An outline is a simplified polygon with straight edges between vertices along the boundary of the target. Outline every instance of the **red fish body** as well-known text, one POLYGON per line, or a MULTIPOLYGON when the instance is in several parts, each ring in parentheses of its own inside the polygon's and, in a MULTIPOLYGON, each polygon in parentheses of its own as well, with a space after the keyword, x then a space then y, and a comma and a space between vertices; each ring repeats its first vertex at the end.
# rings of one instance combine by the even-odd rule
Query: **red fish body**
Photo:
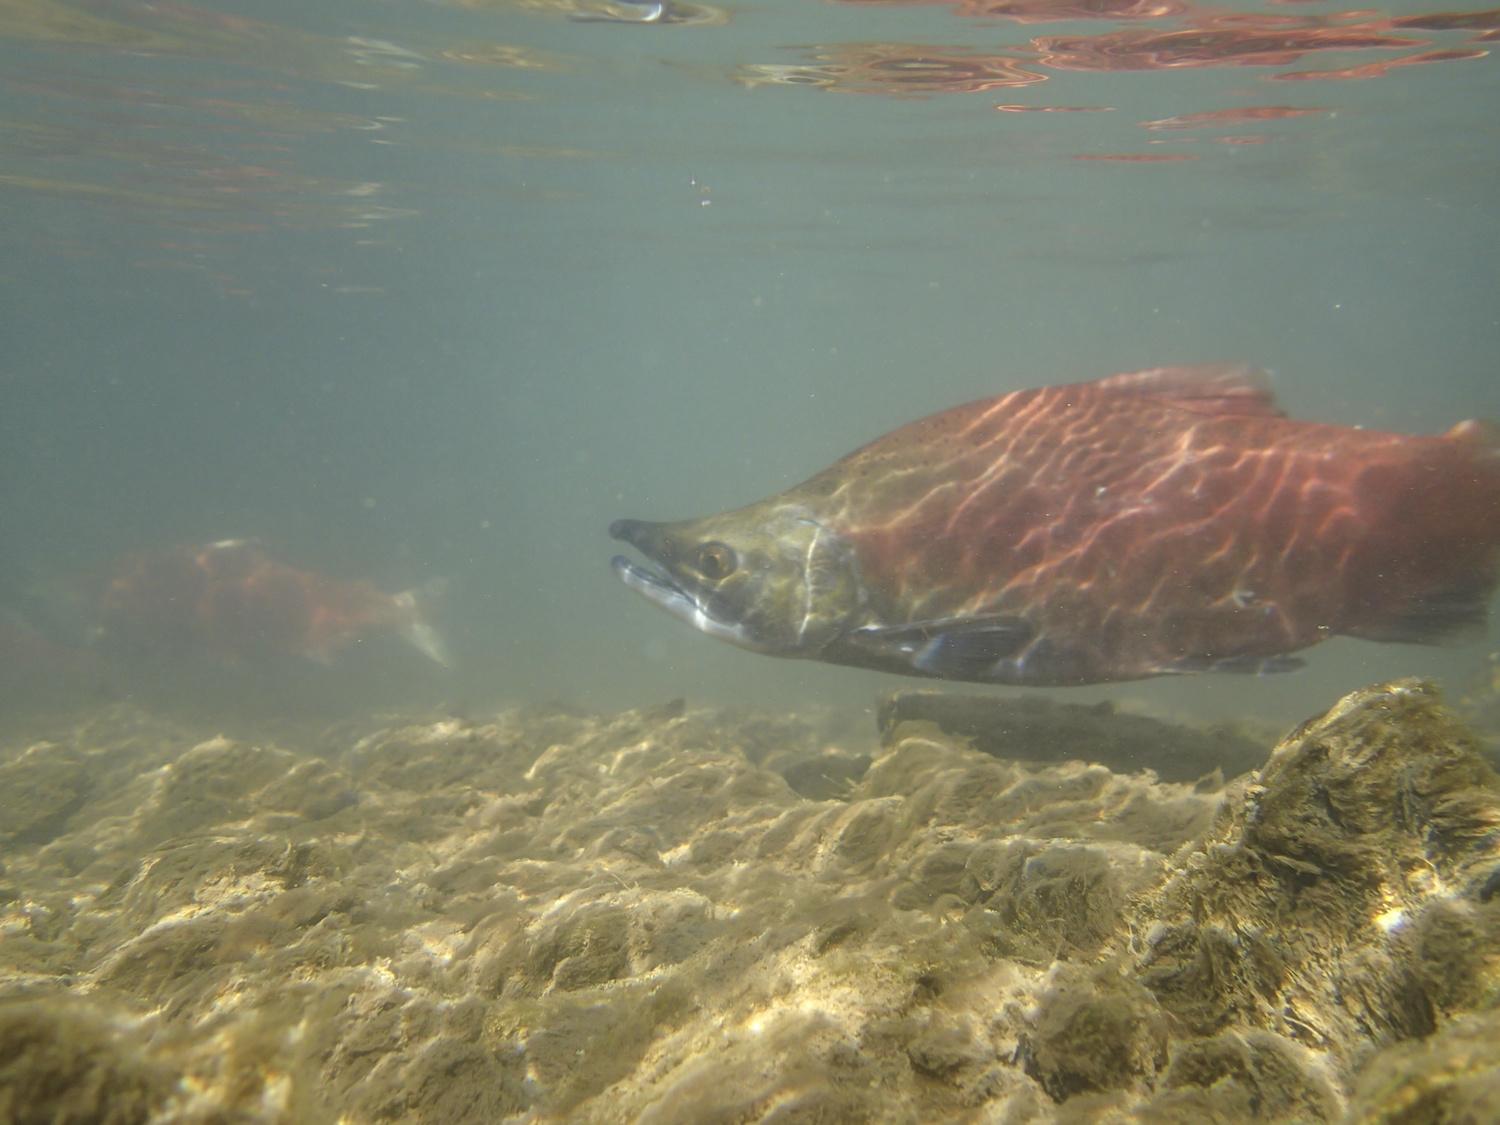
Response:
POLYGON ((1492 428, 1471 421, 1438 436, 1412 436, 1293 421, 1276 410, 1264 380, 1239 368, 1173 368, 1119 375, 1089 383, 1018 392, 940 412, 877 439, 796 488, 743 510, 677 525, 620 521, 614 531, 663 567, 664 576, 620 560, 615 565, 629 584, 708 631, 765 651, 955 679, 1049 685, 1124 680, 1191 670, 1272 670, 1296 665, 1287 655, 1337 634, 1392 641, 1430 641, 1483 620, 1500 571, 1500 444, 1492 428), (730 628, 757 558, 776 553, 744 527, 779 520, 818 565, 797 595, 778 597, 797 625, 773 640, 751 612, 730 628), (724 588, 741 573, 740 594, 724 588))
POLYGON ((366 581, 341 581, 279 563, 251 540, 228 540, 204 546, 187 546, 133 557, 108 581, 98 603, 102 642, 113 652, 208 660, 228 664, 266 664, 292 655, 324 661, 366 635, 388 631, 398 633, 438 663, 447 663, 438 635, 423 618, 416 593, 387 594, 366 581))

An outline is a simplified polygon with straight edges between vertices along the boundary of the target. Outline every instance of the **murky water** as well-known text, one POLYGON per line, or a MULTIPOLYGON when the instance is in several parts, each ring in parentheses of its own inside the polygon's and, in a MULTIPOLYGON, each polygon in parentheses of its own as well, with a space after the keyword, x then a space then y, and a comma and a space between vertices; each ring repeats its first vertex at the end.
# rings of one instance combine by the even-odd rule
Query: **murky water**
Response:
MULTIPOLYGON (((732 648, 645 604, 610 571, 612 520, 702 517, 789 489, 859 445, 937 410, 986 396, 1177 364, 1249 364, 1292 418, 1416 434, 1500 415, 1498 10, 1156 0, 707 4, 653 0, 284 3, 0 0, 0 1118, 64 1120, 1049 1120, 1061 1102, 1151 1120, 1376 1120, 1419 1104, 1493 1118, 1495 781, 1484 762, 1500 724, 1495 625, 1435 646, 1329 639, 1295 672, 1171 676, 1014 699, 1016 687, 967 688, 968 701, 876 701, 919 680, 732 648), (1436 679, 1477 742, 1415 681, 1370 690, 1284 744, 1253 787, 1224 779, 1261 761, 1276 736, 1359 686, 1410 674, 1436 679)), ((889 651, 965 669, 1026 632, 1008 618, 972 647, 926 621, 889 651)), ((1248 584, 1225 593, 1239 611, 1282 607, 1248 584)), ((1456 543, 1411 560, 1404 575, 1467 555, 1456 543)), ((1085 540, 1090 529, 1058 519, 1039 538, 1085 540)), ((1162 581, 1205 581, 1206 568, 1177 560, 1162 581)), ((905 571, 908 605, 944 602, 905 571)), ((1474 615, 1449 588, 1428 614, 1474 615)), ((1482 505, 1466 543, 1494 542, 1482 505)))
MULTIPOLYGON (((383 652, 379 696, 626 704, 667 696, 864 707, 881 683, 867 674, 767 661, 709 643, 625 596, 605 567, 611 518, 701 515, 778 491, 894 425, 972 397, 1161 364, 1232 359, 1271 369, 1279 401, 1295 416, 1416 432, 1500 412, 1495 353, 1497 68, 1487 53, 1500 18, 1412 4, 1355 11, 1303 6, 769 3, 750 8, 577 3, 407 5, 15 4, 3 35, 6 360, 3 463, 8 598, 106 572, 131 552, 254 536, 291 565, 396 590, 442 577, 453 670, 445 676, 383 652)), ((1157 683, 1127 689, 1157 707, 1298 717, 1339 691, 1390 673, 1474 674, 1486 648, 1396 650, 1338 640, 1297 677, 1157 683)))

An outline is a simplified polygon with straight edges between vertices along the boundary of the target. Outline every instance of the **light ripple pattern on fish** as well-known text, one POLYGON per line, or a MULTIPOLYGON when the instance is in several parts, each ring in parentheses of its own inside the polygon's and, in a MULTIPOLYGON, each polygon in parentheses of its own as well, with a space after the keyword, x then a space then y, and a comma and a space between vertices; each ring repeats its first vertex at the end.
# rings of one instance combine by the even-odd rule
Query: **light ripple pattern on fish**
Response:
POLYGON ((660 568, 652 573, 621 557, 614 564, 626 581, 665 607, 688 606, 718 626, 707 630, 758 651, 944 678, 1046 685, 1098 682, 1198 670, 1269 671, 1295 667, 1291 654, 1336 635, 1425 643, 1482 622, 1500 570, 1500 447, 1492 427, 1466 421, 1442 435, 1415 436, 1288 419, 1275 405, 1266 376, 1241 366, 1209 365, 1136 371, 1086 383, 1014 392, 940 412, 874 440, 793 489, 746 508, 674 524, 619 521, 611 530, 660 568), (710 547, 715 561, 707 574, 695 562, 710 547))

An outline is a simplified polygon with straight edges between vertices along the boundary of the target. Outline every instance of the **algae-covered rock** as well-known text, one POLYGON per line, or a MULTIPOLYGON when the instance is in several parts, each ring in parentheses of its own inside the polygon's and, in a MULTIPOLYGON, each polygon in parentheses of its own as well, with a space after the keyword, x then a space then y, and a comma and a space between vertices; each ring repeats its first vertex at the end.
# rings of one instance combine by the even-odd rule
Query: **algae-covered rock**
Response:
POLYGON ((1329 1054, 1337 1066, 1353 1067, 1375 1046, 1430 1033, 1456 1011, 1493 1002, 1500 979, 1500 905, 1484 898, 1484 887, 1500 861, 1500 783, 1478 754, 1473 737, 1444 710, 1435 690, 1412 680, 1355 693, 1281 742, 1264 769, 1224 806, 1215 825, 1161 890, 1140 903, 1131 922, 1146 938, 1140 977, 1178 1021, 1200 1035, 1233 1026, 1262 1027, 1329 1054))
POLYGON ((100 1008, 68 996, 55 994, 32 999, 0 999, 0 1122, 89 1122, 104 1125, 131 1125, 148 1122, 164 1105, 172 1087, 168 1068, 146 1058, 126 1025, 111 1020, 100 1008))
POLYGON ((11 843, 46 843, 64 831, 67 821, 86 801, 92 782, 81 756, 71 749, 38 742, 18 757, 0 766, 0 845, 11 843))
POLYGON ((1358 1125, 1438 1125, 1500 1121, 1500 1013, 1492 1009, 1459 1017, 1430 1036, 1397 1043, 1368 1060, 1357 1081, 1347 1120, 1358 1125))
POLYGON ((1192 1123, 1215 1121, 1324 1121, 1338 1118, 1341 1098, 1316 1053, 1284 1037, 1260 1030, 1231 1030, 1209 1037, 1182 1040, 1174 1046, 1171 1063, 1162 1077, 1157 1094, 1148 1101, 1150 1120, 1192 1123))
MULTIPOLYGON (((481 1121, 1159 1122, 1492 1121, 1500 1026, 1500 791, 1475 742, 1428 686, 1406 680, 1356 693, 1283 739, 1259 772, 1229 785, 1167 782, 1137 768, 1109 769, 1093 751, 999 759, 928 723, 901 722, 879 746, 826 722, 668 706, 604 716, 563 709, 510 710, 483 722, 448 717, 253 741, 213 737, 114 711, 90 718, 35 751, 0 749, 0 768, 36 794, 36 816, 0 844, 0 1100, 0 1120, 481 1121)), ((1094 711, 1099 730, 1124 717, 1094 711)))
POLYGON ((1151 1089, 1158 1071, 1167 1064, 1169 1041, 1168 1021, 1151 993, 1112 964, 1093 970, 1080 971, 1061 965, 1040 996, 1032 1031, 1024 1046, 1027 1072, 1038 1080, 1055 1101, 1063 1102, 1077 1093, 1122 1090, 1143 1093, 1151 1089))

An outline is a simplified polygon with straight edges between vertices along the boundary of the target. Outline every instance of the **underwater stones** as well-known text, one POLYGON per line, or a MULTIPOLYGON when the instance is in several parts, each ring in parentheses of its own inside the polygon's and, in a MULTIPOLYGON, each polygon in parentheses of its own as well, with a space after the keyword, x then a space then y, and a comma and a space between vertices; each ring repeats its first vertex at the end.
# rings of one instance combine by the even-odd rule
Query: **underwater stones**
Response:
POLYGON ((246 819, 255 810, 252 799, 258 790, 273 782, 297 760, 291 754, 218 737, 192 747, 163 770, 156 787, 155 807, 150 809, 150 821, 159 836, 187 833, 206 825, 246 819))
POLYGON ((48 743, 37 743, 15 759, 0 766, 0 844, 46 844, 62 832, 69 817, 83 805, 92 786, 92 780, 82 756, 70 748, 48 743))
POLYGON ((518 1067, 465 1037, 449 1036, 432 1041, 417 1051, 394 1088, 400 1091, 400 1103, 387 1102, 382 1116, 408 1116, 428 1122, 499 1120, 522 1111, 527 1104, 518 1067))
POLYGON ((1108 963, 1095 971, 1075 971, 1063 965, 1041 992, 1030 1035, 1023 1041, 1021 1053, 1026 1072, 1037 1080, 1055 1101, 1062 1102, 1079 1093, 1120 1090, 1139 1093, 1147 1091, 1156 1073, 1166 1065, 1169 1052, 1169 1022, 1150 992, 1108 963))
POLYGON ((100 965, 96 973, 97 982, 106 987, 118 988, 134 997, 164 1009, 173 1016, 184 1017, 224 968, 218 954, 228 923, 228 918, 205 915, 160 923, 128 942, 100 965))
POLYGON ((1500 782, 1480 758, 1472 736, 1445 711, 1434 688, 1416 681, 1399 681, 1354 693, 1283 740, 1264 769, 1225 805, 1214 827, 1158 893, 1141 901, 1130 922, 1147 937, 1140 978, 1173 1016, 1201 1035, 1232 1025, 1266 1028, 1323 1052, 1347 1072, 1374 1047, 1428 1033, 1467 1003, 1493 1003, 1500 938, 1481 890, 1500 856, 1500 782), (1422 953, 1428 947, 1448 950, 1438 958, 1422 953))
POLYGON ((446 793, 461 789, 505 793, 527 788, 523 775, 551 736, 574 740, 591 727, 587 719, 569 714, 552 715, 541 729, 531 729, 509 716, 498 716, 493 722, 477 723, 452 718, 402 725, 362 736, 350 746, 330 746, 329 751, 340 756, 342 765, 366 784, 419 794, 446 793))
POLYGON ((543 920, 539 933, 528 942, 529 952, 522 982, 533 992, 548 989, 575 991, 629 976, 628 934, 630 919, 624 905, 588 901, 571 910, 565 900, 556 914, 543 920))
POLYGON ((319 821, 332 816, 357 802, 357 795, 343 773, 320 761, 298 761, 271 782, 255 796, 258 809, 278 812, 296 821, 319 821))
POLYGON ((912 1033, 906 1049, 907 1055, 916 1071, 934 1078, 947 1079, 963 1071, 978 1071, 996 1059, 996 1052, 981 1024, 971 1019, 956 1018, 943 1013, 934 1013, 922 1027, 912 1033))
POLYGON ((173 1087, 170 1069, 148 1059, 127 1024, 113 1020, 97 1007, 62 993, 30 999, 0 1001, 0 1120, 8 1122, 93 1122, 102 1125, 134 1125, 155 1119, 173 1087))
POLYGON ((958 892, 963 899, 984 911, 996 951, 1025 962, 1045 966, 1055 959, 1094 955, 1117 936, 1129 897, 1156 883, 1164 866, 1164 856, 1127 844, 1085 844, 1016 838, 979 844, 966 860, 958 892))
POLYGON ((853 785, 858 782, 868 769, 872 759, 869 754, 854 754, 835 748, 810 756, 801 756, 779 769, 787 784, 798 794, 811 800, 841 799, 847 797, 853 785))
POLYGON ((1134 843, 1160 851, 1173 850, 1207 828, 1220 798, 1215 792, 1118 775, 1102 767, 1078 762, 1028 767, 1000 762, 919 726, 888 746, 853 793, 858 800, 887 795, 900 796, 908 823, 915 826, 967 825, 980 836, 1080 837, 1134 843))
POLYGON ((1411 973, 1415 990, 1438 1013, 1491 1008, 1500 997, 1500 902, 1481 896, 1478 902, 1464 898, 1434 900, 1395 935, 1394 945, 1411 973))
POLYGON ((1262 1031, 1228 1031, 1212 1037, 1187 1040, 1174 1045, 1171 1061, 1146 1112, 1150 1120, 1195 1125, 1207 1121, 1329 1121, 1339 1116, 1340 1098, 1314 1052, 1277 1035, 1262 1031))
POLYGON ((522 1060, 512 1046, 486 1029, 484 1005, 475 999, 439 1000, 404 989, 352 989, 345 1003, 329 1013, 327 1055, 319 1060, 320 1084, 331 1097, 321 1108, 320 1116, 327 1116, 329 1101, 355 1120, 403 1120, 426 1123, 505 1120, 525 1110, 529 1100, 522 1060))
MULTIPOLYGON (((1500 818, 1494 778, 1432 690, 1406 681, 1359 692, 1285 738, 1259 773, 1228 785, 1169 783, 1080 761, 999 761, 929 724, 906 722, 884 745, 862 744, 817 722, 670 706, 605 715, 531 708, 477 720, 397 720, 387 729, 279 736, 277 746, 96 718, 28 760, 90 773, 79 807, 40 838, 0 843, 0 1078, 7 1011, 43 1012, 42 1040, 77 1035, 102 1084, 145 1076, 139 1104, 162 1120, 644 1121, 1331 1121, 1492 1120, 1500 1005, 1500 818), (851 765, 837 785, 791 783, 827 761, 851 765)), ((32 1052, 38 1075, 60 1073, 32 1052)))
POLYGON ((1352 1125, 1420 1125, 1444 1123, 1479 1123, 1500 1120, 1500 1014, 1493 1009, 1459 1017, 1429 1037, 1398 1043, 1373 1056, 1361 1070, 1346 1119, 1352 1125))
POLYGON ((245 822, 264 828, 293 828, 300 823, 332 817, 358 800, 345 775, 320 760, 306 758, 283 749, 244 743, 221 736, 198 743, 157 771, 149 801, 134 812, 136 842, 148 845, 189 834, 203 827, 245 822))
POLYGON ((324 888, 342 872, 338 855, 323 842, 295 845, 273 834, 243 833, 168 843, 154 849, 118 873, 114 882, 97 897, 96 906, 117 914, 137 937, 161 923, 217 914, 239 914, 259 904, 274 902, 284 893, 311 883, 324 888))

